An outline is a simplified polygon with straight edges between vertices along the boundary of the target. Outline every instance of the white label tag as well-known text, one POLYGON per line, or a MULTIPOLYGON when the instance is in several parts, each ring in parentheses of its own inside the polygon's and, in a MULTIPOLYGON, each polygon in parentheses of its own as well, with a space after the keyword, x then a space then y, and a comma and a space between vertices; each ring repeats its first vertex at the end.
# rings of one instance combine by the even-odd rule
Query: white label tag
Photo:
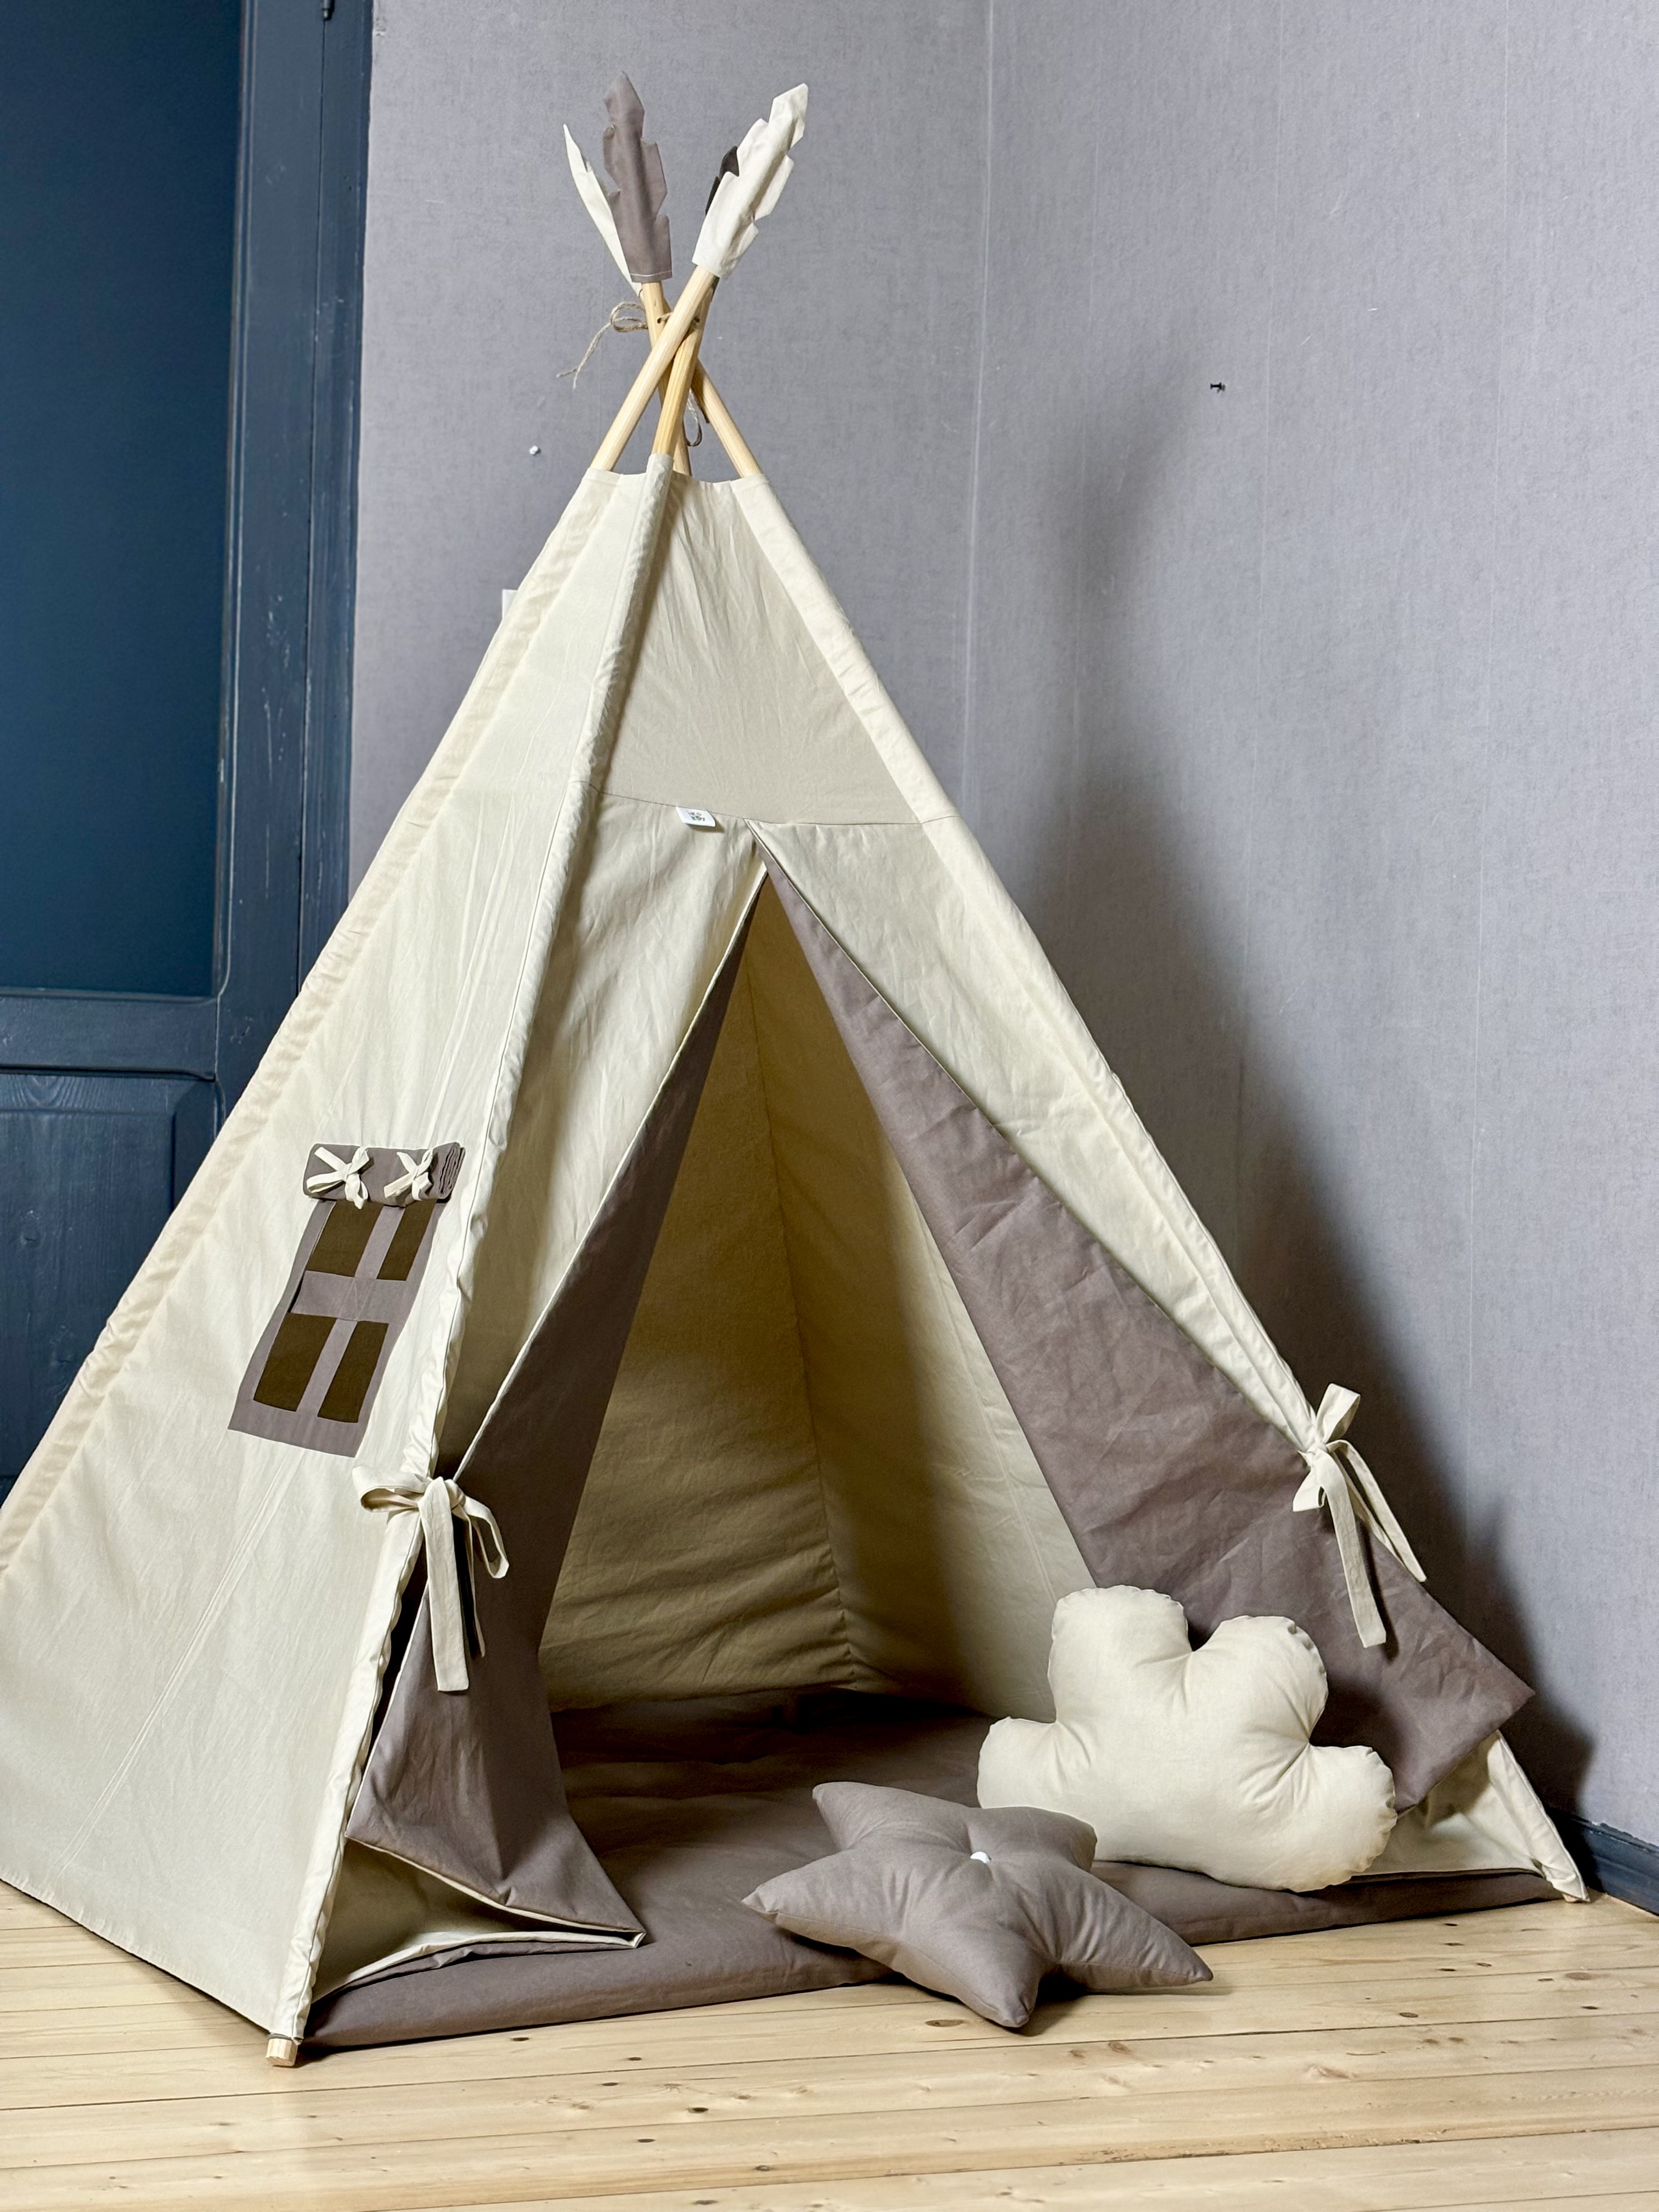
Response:
POLYGON ((517 595, 515 588, 503 588, 501 592, 501 620, 505 620, 517 595))
POLYGON ((716 818, 712 813, 700 808, 680 806, 677 811, 682 822, 690 827, 707 830, 715 830, 720 827, 716 818))

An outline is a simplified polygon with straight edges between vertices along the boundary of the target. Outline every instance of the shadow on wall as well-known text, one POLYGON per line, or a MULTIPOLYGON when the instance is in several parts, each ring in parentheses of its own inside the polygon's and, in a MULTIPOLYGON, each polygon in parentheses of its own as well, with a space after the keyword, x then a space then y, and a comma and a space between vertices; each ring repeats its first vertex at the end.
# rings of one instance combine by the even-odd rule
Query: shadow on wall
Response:
MULTIPOLYGON (((1524 1678, 1535 1683, 1528 1630, 1498 1566, 1500 1526, 1466 1527, 1455 1472, 1430 1445, 1430 1424, 1393 1331, 1341 1247, 1341 1210, 1321 1186, 1299 1121, 1295 1071, 1268 1063, 1246 1022, 1255 977, 1245 972, 1241 937, 1194 862, 1194 842, 1176 811, 1176 788, 1157 768, 1191 753, 1133 675, 1138 654, 1116 580, 1145 568, 1139 551, 1186 427, 1148 409, 1146 422, 1122 421, 1100 447, 1119 457, 1108 483, 1101 463, 1078 477, 1068 543, 1079 680, 1072 775, 1054 784, 1050 814, 1028 849, 1065 854, 1066 864, 1029 889, 1024 909, 1084 1018, 1272 1337, 1316 1404, 1327 1381, 1342 1381, 1363 1397, 1361 1445, 1418 1547, 1433 1590, 1524 1678)), ((1508 1731, 1552 1803, 1571 1805, 1589 1760, 1589 1741, 1540 1693, 1508 1731)))

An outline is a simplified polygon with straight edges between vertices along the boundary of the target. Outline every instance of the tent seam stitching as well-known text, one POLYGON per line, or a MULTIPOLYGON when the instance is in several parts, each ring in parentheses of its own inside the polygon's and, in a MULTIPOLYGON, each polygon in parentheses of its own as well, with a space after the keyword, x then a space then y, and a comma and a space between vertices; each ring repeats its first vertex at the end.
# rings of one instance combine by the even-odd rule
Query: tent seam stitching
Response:
MULTIPOLYGON (((411 1377, 404 1452, 424 1454, 428 1472, 436 1462, 475 1300, 477 1266, 488 1229, 497 1173, 508 1147, 530 1044, 567 899, 579 871, 587 863, 599 799, 586 778, 572 775, 551 823, 508 1008, 507 1025, 489 1083, 459 1248, 434 1291, 443 1322, 441 1357, 428 1346, 426 1372, 411 1377), (545 921, 532 1003, 520 1026, 531 963, 545 921), (550 877, 562 860, 564 881, 550 888, 550 877), (567 849, 560 842, 568 821, 575 823, 567 849), (572 799, 573 791, 592 801, 586 807, 572 799), (511 1096, 502 1097, 510 1075, 511 1096)), ((575 753, 597 749, 615 719, 637 648, 636 624, 641 586, 660 537, 664 504, 659 502, 648 551, 640 546, 641 517, 648 502, 648 486, 632 524, 623 569, 608 605, 605 637, 592 674, 575 753)), ((469 1458, 477 1431, 462 1457, 469 1458)))
POLYGON ((811 1371, 799 1314, 798 1282, 787 1212, 783 1203, 770 1091, 768 1081, 765 1057, 749 977, 742 976, 767 1122, 767 1143, 791 1296, 791 1311, 801 1370, 807 1416, 811 1431, 825 1553, 833 1578, 836 1603, 841 1623, 841 1639, 848 1671, 856 1676, 860 1664, 854 1649, 840 1567, 831 1533, 821 1442, 811 1371))
MULTIPOLYGON (((915 1046, 929 1058, 969 1106, 1009 1146, 1024 1168, 1066 1212, 1082 1233, 1112 1259, 1138 1291, 1193 1346, 1263 1425, 1278 1434, 1299 1454, 1306 1449, 1290 1431, 1268 1417, 1194 1334, 1139 1280, 1054 1183, 1027 1158, 1012 1133, 984 1108, 849 949, 757 830, 757 839, 771 870, 781 876, 819 927, 870 992, 915 1046)), ((1165 1218, 1164 1224, 1184 1256, 1197 1268, 1194 1255, 1165 1218)), ((1121 1157, 1139 1173, 1127 1150, 1112 1132, 1121 1157)), ((1200 1271, 1206 1294, 1217 1312, 1221 1312, 1200 1271)), ((1134 1112, 1125 1094, 1123 1101, 1129 1113, 1134 1112)), ((1136 1127, 1143 1136, 1146 1133, 1136 1117, 1136 1127)), ((1141 1177, 1149 1196, 1157 1196, 1141 1177)))
MULTIPOLYGON (((1008 1401, 983 1340, 976 1328, 915 1193, 909 1193, 926 1237, 932 1275, 942 1296, 951 1333, 967 1370, 972 1365, 963 1342, 963 1331, 979 1352, 1018 1433, 1025 1441, 1032 1462, 1075 1547, 1076 1540, 1020 1421, 1008 1401)), ((982 1391, 969 1380, 975 1413, 983 1441, 1000 1480, 1039 1583, 1053 1589, 1048 1569, 1032 1529, 1025 1487, 1010 1476, 1003 1448, 987 1411, 982 1391)), ((1090 1570, 1079 1550, 1079 1559, 1086 1574, 1090 1570)))
MULTIPOLYGON (((853 697, 845 676, 837 667, 817 626, 782 571, 775 552, 750 513, 745 500, 738 496, 733 503, 801 623, 809 641, 915 823, 949 821, 957 813, 936 773, 914 738, 915 763, 944 805, 942 812, 931 809, 925 817, 908 794, 883 740, 878 738, 869 716, 853 697)), ((814 568, 814 575, 861 658, 879 697, 908 737, 908 730, 834 595, 814 568)), ((766 487, 778 514, 793 535, 793 530, 769 482, 766 487)))
POLYGON ((746 900, 685 1030, 642 1115, 559 1274, 454 1467, 457 1480, 467 1474, 476 1449, 521 1367, 527 1352, 559 1300, 598 1221, 633 1156, 634 1150, 678 1070, 691 1036, 722 975, 735 945, 748 924, 763 886, 758 886, 746 900))

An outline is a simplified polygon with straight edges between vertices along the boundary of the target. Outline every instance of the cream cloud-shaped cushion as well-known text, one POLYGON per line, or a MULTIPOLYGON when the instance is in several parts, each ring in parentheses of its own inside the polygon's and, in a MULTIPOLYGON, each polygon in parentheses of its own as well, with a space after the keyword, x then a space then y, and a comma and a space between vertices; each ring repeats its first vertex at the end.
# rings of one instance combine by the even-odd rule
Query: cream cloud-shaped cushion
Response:
POLYGON ((980 1757, 979 1797, 983 1807, 1027 1805, 1069 1814, 1095 1828, 1099 1857, 1187 1869, 1237 1885, 1308 1892, 1343 1881, 1369 1865, 1385 1845, 1395 1821, 1392 1776, 1376 1753, 1364 1747, 1311 1747, 1308 1739, 1328 1700, 1327 1673, 1313 1640, 1289 1619, 1243 1617, 1224 1621, 1194 1653, 1182 1606, 1161 1592, 1123 1587, 1075 1591, 1057 1605, 1048 1672, 1057 1717, 1052 1724, 1006 1718, 991 1727, 980 1757))

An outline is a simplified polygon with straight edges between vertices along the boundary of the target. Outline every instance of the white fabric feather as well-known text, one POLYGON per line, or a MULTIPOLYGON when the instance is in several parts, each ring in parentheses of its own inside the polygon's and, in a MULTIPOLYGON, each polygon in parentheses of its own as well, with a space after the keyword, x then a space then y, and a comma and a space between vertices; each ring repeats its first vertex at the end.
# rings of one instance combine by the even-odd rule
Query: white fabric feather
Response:
POLYGON ((593 171, 566 125, 564 138, 571 173, 578 191, 607 247, 632 291, 637 289, 623 251, 611 205, 593 171))
POLYGON ((694 249, 693 263, 720 278, 729 275, 754 238, 757 223, 775 208, 793 167, 788 153, 804 134, 808 92, 804 83, 776 97, 767 118, 756 121, 736 149, 737 172, 721 174, 694 249))

